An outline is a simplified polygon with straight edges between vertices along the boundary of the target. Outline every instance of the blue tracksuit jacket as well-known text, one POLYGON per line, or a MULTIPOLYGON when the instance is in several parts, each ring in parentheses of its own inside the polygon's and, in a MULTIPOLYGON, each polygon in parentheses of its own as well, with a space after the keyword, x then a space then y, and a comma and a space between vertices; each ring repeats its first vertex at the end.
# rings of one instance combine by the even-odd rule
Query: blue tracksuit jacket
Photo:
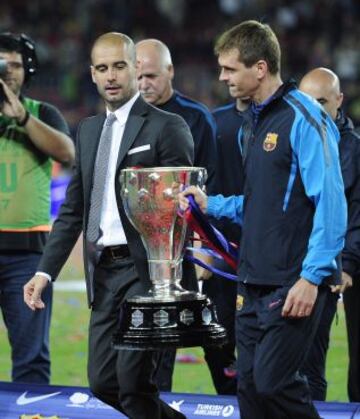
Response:
POLYGON ((324 278, 331 276, 336 268, 335 258, 343 248, 346 225, 346 204, 338 151, 339 132, 331 119, 317 102, 306 95, 298 91, 294 83, 290 82, 282 85, 274 95, 261 106, 251 120, 252 128, 245 130, 242 139, 242 150, 245 174, 244 195, 225 198, 221 196, 208 197, 208 214, 216 218, 227 217, 243 225, 238 274, 241 281, 255 284, 276 286, 290 285, 296 281, 300 275, 315 284, 320 284, 324 278))

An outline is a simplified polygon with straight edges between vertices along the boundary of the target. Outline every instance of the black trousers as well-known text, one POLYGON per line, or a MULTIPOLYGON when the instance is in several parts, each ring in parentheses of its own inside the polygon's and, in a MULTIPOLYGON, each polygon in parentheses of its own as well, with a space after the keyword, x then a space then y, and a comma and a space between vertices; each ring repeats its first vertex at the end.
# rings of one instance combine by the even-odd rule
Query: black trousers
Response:
POLYGON ((325 375, 326 367, 326 357, 329 345, 331 326, 337 310, 338 294, 332 293, 330 287, 325 287, 325 299, 326 299, 323 310, 320 317, 319 325, 316 331, 313 342, 306 357, 306 359, 301 371, 307 378, 311 394, 313 400, 326 401, 327 383, 325 375))
POLYGON ((319 287, 318 297, 311 316, 303 319, 289 319, 281 316, 281 311, 290 287, 273 288, 239 283, 238 294, 243 297, 243 307, 236 312, 236 333, 238 356, 238 399, 242 419, 320 419, 319 415, 313 404, 306 378, 302 376, 299 371, 302 366, 313 339, 325 301, 325 290, 319 287))
POLYGON ((348 396, 350 402, 360 402, 360 277, 353 277, 353 286, 345 291, 343 296, 346 318, 346 322, 348 341, 349 362, 348 377, 348 396))
POLYGON ((120 304, 127 298, 137 294, 143 294, 146 290, 146 286, 142 284, 138 278, 133 262, 131 258, 126 258, 110 262, 100 262, 95 271, 95 297, 90 319, 89 338, 88 376, 90 387, 95 396, 132 419, 180 419, 186 416, 176 411, 160 400, 158 390, 153 380, 153 375, 158 358, 158 353, 153 351, 144 351, 116 350, 112 349, 111 344, 112 336, 118 327, 120 304))
POLYGON ((237 382, 236 375, 235 336, 235 312, 237 289, 237 283, 214 274, 209 280, 204 281, 203 286, 203 293, 207 295, 212 300, 215 305, 219 323, 226 329, 228 341, 223 347, 210 346, 204 348, 205 359, 209 368, 214 386, 218 394, 225 395, 236 395, 237 382))

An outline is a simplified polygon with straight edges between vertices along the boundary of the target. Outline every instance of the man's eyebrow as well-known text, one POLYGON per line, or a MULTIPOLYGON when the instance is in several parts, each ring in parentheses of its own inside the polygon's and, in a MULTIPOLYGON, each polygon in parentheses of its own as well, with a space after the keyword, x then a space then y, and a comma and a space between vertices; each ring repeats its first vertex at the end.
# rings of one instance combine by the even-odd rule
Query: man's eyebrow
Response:
POLYGON ((21 58, 15 59, 17 58, 12 58, 10 59, 6 58, 6 56, 0 52, 0 59, 5 60, 7 63, 12 64, 22 64, 22 62, 21 58))
POLYGON ((222 68, 226 70, 235 70, 235 66, 225 65, 220 65, 220 68, 222 68))
MULTIPOLYGON (((111 66, 123 65, 127 65, 127 62, 123 60, 119 60, 121 61, 117 61, 111 64, 111 66)), ((95 67, 93 68, 97 69, 101 67, 109 67, 109 65, 104 63, 101 63, 93 66, 95 67)))
POLYGON ((148 76, 146 77, 152 76, 156 76, 160 74, 159 72, 149 71, 148 72, 144 71, 143 73, 142 71, 140 75, 143 76, 148 76))

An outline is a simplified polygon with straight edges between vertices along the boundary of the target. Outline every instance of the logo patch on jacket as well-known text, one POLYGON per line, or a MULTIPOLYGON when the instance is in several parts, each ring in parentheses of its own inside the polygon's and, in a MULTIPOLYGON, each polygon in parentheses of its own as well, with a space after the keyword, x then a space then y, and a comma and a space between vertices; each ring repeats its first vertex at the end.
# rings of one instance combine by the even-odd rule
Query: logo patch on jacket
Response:
POLYGON ((244 297, 242 295, 238 294, 237 296, 236 303, 236 310, 241 310, 243 306, 244 301, 244 297))
POLYGON ((278 134, 274 133, 267 133, 266 137, 263 143, 263 149, 267 152, 273 151, 276 147, 277 146, 278 134))

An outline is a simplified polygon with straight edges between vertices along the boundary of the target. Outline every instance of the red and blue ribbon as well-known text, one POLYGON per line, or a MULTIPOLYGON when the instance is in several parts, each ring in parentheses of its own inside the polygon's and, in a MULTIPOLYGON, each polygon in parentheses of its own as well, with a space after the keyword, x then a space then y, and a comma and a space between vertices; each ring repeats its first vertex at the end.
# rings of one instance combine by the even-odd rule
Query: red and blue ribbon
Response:
MULTIPOLYGON (((238 249, 236 245, 230 242, 223 236, 221 232, 214 227, 200 209, 193 196, 188 194, 189 206, 182 215, 185 219, 190 229, 198 234, 201 241, 210 249, 199 249, 199 251, 220 257, 235 271, 238 264, 238 249)), ((237 280, 237 276, 220 270, 187 253, 185 258, 212 272, 232 280, 237 280)))

